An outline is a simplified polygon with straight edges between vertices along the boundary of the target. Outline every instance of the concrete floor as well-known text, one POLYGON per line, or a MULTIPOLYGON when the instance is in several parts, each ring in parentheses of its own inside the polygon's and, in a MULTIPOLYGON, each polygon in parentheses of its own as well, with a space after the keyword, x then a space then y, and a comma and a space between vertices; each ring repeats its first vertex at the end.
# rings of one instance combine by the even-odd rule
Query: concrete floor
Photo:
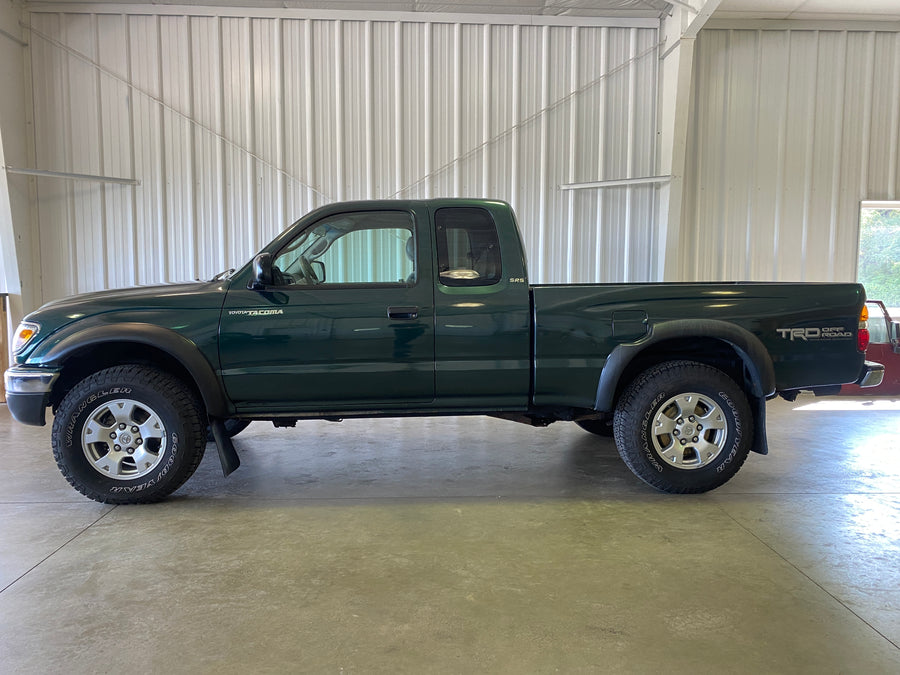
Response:
POLYGON ((235 440, 245 464, 224 480, 212 445, 194 478, 164 504, 110 508, 88 501, 68 487, 53 463, 47 430, 13 424, 4 405, 0 409, 0 671, 7 673, 98 673, 138 667, 142 672, 491 673, 609 672, 668 673, 898 673, 900 665, 900 403, 803 399, 769 403, 770 457, 753 456, 730 484, 705 496, 671 496, 654 492, 629 474, 611 444, 566 423, 539 430, 488 418, 312 422, 285 431, 257 422, 235 440), (821 409, 830 405, 850 406, 844 411, 821 409))

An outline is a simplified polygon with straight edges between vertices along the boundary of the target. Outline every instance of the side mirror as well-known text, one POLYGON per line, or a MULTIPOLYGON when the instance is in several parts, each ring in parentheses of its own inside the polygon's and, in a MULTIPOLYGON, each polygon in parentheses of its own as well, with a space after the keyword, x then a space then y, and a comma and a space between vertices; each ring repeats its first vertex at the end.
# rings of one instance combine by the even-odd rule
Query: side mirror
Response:
POLYGON ((271 253, 260 253, 254 258, 253 265, 254 274, 249 285, 250 290, 263 290, 268 286, 272 285, 272 257, 271 253))

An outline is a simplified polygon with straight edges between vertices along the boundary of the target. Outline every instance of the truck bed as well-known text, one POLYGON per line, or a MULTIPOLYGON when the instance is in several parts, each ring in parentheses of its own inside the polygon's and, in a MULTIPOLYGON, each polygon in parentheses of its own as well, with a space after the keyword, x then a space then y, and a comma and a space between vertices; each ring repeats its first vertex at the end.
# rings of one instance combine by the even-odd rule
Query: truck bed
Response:
MULTIPOLYGON (((703 324, 702 334, 745 350, 756 344, 771 364, 774 381, 768 395, 801 387, 812 388, 853 382, 857 378, 865 356, 856 349, 856 331, 864 298, 863 287, 853 283, 776 283, 732 282, 714 283, 539 285, 531 287, 534 319, 534 405, 564 405, 594 407, 601 372, 618 349, 664 349, 689 331, 696 336, 698 321, 703 324)), ((709 349, 694 337, 697 350, 709 349)))

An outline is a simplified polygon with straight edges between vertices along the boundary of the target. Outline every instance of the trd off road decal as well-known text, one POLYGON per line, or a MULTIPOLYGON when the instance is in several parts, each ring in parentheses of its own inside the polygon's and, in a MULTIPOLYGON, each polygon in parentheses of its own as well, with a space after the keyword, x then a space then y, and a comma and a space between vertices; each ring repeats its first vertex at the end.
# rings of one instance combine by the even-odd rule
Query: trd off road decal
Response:
POLYGON ((820 340, 841 340, 850 339, 854 336, 852 332, 843 327, 808 327, 806 328, 783 328, 775 329, 781 338, 792 341, 801 340, 806 342, 820 340))

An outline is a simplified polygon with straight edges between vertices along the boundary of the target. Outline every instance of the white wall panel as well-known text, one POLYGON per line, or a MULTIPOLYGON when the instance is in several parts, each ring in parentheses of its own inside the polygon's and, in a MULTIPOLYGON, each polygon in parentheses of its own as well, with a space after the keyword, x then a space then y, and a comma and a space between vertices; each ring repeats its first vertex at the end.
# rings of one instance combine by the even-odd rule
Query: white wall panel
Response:
MULTIPOLYGON (((36 236, 31 225, 32 209, 31 182, 29 178, 8 173, 0 168, 0 292, 8 293, 7 306, 9 320, 14 325, 22 318, 23 306, 33 306, 37 293, 39 274, 32 260, 33 251, 37 250, 36 236)), ((34 161, 30 156, 30 143, 26 133, 30 120, 30 87, 26 87, 24 74, 28 58, 26 50, 27 34, 20 27, 24 14, 20 3, 0 2, 0 29, 4 34, 0 40, 0 154, 0 166, 25 167, 34 161)), ((0 322, 0 332, 8 331, 7 327, 0 322)))
POLYGON ((855 280, 860 200, 900 199, 900 33, 854 31, 704 30, 698 37, 688 151, 689 165, 685 183, 685 209, 680 263, 682 279, 822 280, 855 280))
POLYGON ((561 192, 559 184, 652 175, 656 165, 657 30, 617 25, 569 26, 307 18, 246 16, 176 15, 161 7, 132 14, 108 14, 99 6, 96 13, 31 13, 36 152, 38 168, 137 178, 140 186, 66 182, 40 178, 38 189, 44 299, 113 286, 204 277, 244 262, 279 231, 312 208, 340 199, 482 196, 506 199, 518 210, 535 282, 652 280, 656 253, 656 190, 650 186, 561 192))

